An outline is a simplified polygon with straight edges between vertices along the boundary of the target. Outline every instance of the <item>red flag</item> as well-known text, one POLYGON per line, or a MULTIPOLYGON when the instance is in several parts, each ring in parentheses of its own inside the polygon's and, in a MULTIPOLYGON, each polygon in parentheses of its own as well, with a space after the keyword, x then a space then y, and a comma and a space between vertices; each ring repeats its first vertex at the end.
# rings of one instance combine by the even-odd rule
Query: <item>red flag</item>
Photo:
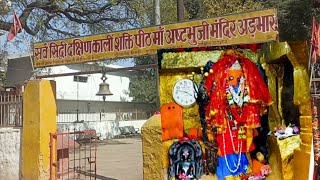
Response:
POLYGON ((14 13, 13 24, 10 29, 9 32, 7 39, 7 41, 9 41, 13 39, 18 33, 22 28, 21 22, 20 21, 15 11, 14 13))
POLYGON ((319 49, 320 41, 320 24, 318 25, 317 34, 317 45, 318 45, 317 50, 317 54, 320 58, 320 47, 319 49))
POLYGON ((316 21, 316 18, 314 17, 313 16, 312 32, 311 41, 311 45, 312 47, 311 52, 312 62, 315 63, 316 63, 317 59, 318 45, 318 39, 319 41, 318 33, 318 29, 316 21))

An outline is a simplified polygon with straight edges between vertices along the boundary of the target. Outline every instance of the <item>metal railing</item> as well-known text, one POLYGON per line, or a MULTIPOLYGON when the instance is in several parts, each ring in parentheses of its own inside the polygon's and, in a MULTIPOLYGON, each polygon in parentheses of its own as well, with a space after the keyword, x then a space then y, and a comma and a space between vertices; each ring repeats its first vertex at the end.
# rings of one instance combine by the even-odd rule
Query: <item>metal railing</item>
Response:
POLYGON ((58 111, 57 119, 57 123, 63 123, 84 122, 94 122, 109 121, 120 120, 118 121, 139 120, 148 119, 155 113, 152 111, 144 112, 136 110, 123 111, 113 112, 83 112, 75 110, 71 110, 67 111, 58 111))
POLYGON ((10 92, 1 92, 0 95, 0 127, 22 127, 23 119, 23 113, 22 94, 17 94, 10 92))
POLYGON ((65 132, 58 133, 54 133, 50 134, 50 180, 54 180, 87 179, 96 179, 97 141, 97 136, 95 130, 86 130, 88 131, 65 132))

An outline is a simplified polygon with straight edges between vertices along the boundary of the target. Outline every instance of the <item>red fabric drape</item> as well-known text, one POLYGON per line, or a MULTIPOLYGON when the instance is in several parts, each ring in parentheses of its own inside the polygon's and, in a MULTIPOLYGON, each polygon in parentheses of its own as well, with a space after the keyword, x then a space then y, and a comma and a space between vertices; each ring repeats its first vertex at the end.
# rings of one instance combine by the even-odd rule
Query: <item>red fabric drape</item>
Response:
MULTIPOLYGON (((213 65, 212 69, 214 73, 210 73, 206 80, 206 88, 210 97, 210 103, 207 107, 206 113, 209 125, 213 125, 217 127, 226 128, 226 113, 229 107, 226 100, 226 82, 227 70, 238 60, 242 68, 246 82, 249 98, 250 96, 249 102, 242 107, 242 111, 241 115, 236 116, 236 113, 232 113, 235 119, 239 122, 244 122, 246 127, 251 128, 255 128, 260 126, 260 115, 265 111, 265 107, 273 102, 272 101, 271 96, 268 90, 268 88, 256 65, 248 59, 242 56, 230 55, 224 55, 220 60, 213 65), (214 116, 209 112, 213 112, 212 111, 216 114, 214 116), (214 87, 211 93, 212 86, 214 87)), ((231 107, 231 112, 236 110, 235 107, 231 107)))

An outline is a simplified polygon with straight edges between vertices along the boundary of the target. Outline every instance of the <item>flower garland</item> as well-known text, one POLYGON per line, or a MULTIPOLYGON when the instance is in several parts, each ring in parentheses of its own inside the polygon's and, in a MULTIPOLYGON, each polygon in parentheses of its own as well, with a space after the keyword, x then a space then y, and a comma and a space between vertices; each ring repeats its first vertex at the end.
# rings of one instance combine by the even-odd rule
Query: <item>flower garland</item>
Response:
MULTIPOLYGON (((239 140, 238 143, 238 151, 236 150, 233 139, 230 127, 229 121, 228 119, 227 124, 228 128, 231 141, 232 147, 234 152, 237 153, 239 152, 239 140)), ((224 137, 224 133, 222 134, 223 136, 223 140, 225 141, 224 137)), ((225 153, 226 155, 226 152, 225 153)))
POLYGON ((243 118, 237 113, 242 113, 242 106, 249 101, 249 97, 247 92, 247 88, 245 83, 245 79, 242 74, 240 79, 238 80, 238 84, 236 87, 232 87, 234 86, 228 84, 228 80, 233 80, 231 79, 227 79, 226 82, 226 94, 227 106, 230 106, 227 108, 230 112, 230 114, 226 113, 227 126, 229 133, 233 150, 236 154, 240 153, 239 154, 238 160, 236 166, 235 164, 235 169, 231 169, 229 163, 227 159, 226 147, 225 138, 225 133, 222 133, 223 145, 224 153, 224 157, 226 164, 227 167, 230 172, 234 173, 238 171, 241 165, 242 142, 240 139, 247 138, 243 135, 245 132, 242 127, 238 128, 238 121, 243 121, 239 118, 243 118), (234 140, 232 135, 229 121, 234 121, 235 129, 235 130, 238 129, 238 150, 236 150, 234 140), (240 111, 235 112, 231 110, 237 107, 240 107, 240 111))
POLYGON ((238 150, 236 150, 234 141, 232 135, 230 127, 229 121, 228 119, 227 124, 228 128, 232 146, 234 152, 237 154, 239 153, 239 155, 236 167, 235 169, 231 169, 229 163, 227 159, 226 147, 225 138, 225 133, 222 133, 223 146, 224 156, 224 157, 228 170, 233 173, 237 172, 241 165, 241 161, 242 145, 242 141, 240 140, 238 140, 238 150))
MULTIPOLYGON (((234 173, 238 171, 241 165, 241 158, 242 142, 240 141, 238 141, 239 145, 238 143, 239 155, 236 167, 235 169, 231 169, 228 162, 226 152, 226 146, 224 132, 222 135, 223 139, 222 137, 223 141, 224 154, 225 153, 224 157, 227 167, 230 172, 234 173)), ((232 140, 232 137, 231 138, 232 140)))

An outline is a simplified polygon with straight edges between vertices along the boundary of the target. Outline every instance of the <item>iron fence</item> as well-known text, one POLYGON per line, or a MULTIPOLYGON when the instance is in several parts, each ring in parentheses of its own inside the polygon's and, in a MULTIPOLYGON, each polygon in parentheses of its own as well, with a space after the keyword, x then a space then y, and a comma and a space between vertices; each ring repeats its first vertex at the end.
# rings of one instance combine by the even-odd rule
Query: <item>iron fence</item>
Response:
POLYGON ((23 119, 23 115, 22 94, 18 94, 7 92, 1 92, 0 95, 0 127, 22 127, 23 119))

